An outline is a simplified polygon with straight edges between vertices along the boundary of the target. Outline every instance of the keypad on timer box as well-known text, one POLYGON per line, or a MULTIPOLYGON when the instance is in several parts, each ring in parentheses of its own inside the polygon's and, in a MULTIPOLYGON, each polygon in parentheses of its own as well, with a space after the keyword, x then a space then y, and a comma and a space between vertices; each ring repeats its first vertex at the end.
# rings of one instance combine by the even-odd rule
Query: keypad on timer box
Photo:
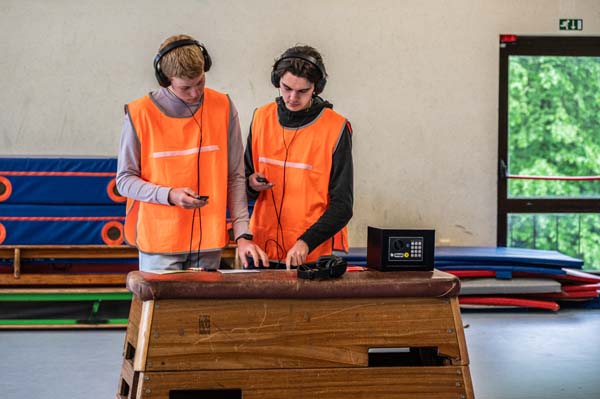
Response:
POLYGON ((422 259, 423 251, 423 241, 421 240, 411 240, 410 245, 410 258, 415 259, 422 259))

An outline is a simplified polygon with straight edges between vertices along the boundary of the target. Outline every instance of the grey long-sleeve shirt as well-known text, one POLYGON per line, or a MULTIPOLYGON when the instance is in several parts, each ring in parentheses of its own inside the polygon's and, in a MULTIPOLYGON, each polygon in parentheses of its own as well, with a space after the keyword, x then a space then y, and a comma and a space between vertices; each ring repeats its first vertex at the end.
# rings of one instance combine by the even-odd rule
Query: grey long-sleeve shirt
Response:
MULTIPOLYGON (((168 205, 168 195, 171 187, 160 186, 145 180, 141 179, 140 142, 128 114, 126 114, 122 128, 116 180, 117 188, 121 195, 141 201, 168 205)), ((230 98, 230 111, 228 135, 228 190, 227 203, 233 227, 234 237, 249 232, 248 225, 249 221, 243 156, 244 152, 238 113, 230 98)), ((149 93, 152 99, 162 112, 171 117, 189 117, 196 112, 202 102, 202 97, 197 104, 186 105, 165 87, 149 93)))

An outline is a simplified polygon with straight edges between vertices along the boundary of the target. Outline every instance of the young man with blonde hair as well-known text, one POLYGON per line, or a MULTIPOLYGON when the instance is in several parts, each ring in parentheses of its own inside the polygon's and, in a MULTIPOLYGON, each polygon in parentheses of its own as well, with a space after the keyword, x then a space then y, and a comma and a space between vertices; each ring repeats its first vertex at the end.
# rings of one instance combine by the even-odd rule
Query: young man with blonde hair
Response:
POLYGON ((228 242, 226 230, 226 210, 229 210, 242 264, 247 265, 249 259, 266 261, 266 254, 253 243, 248 226, 248 215, 243 164, 243 147, 237 111, 227 95, 205 87, 206 75, 213 63, 204 46, 187 34, 168 37, 161 45, 154 59, 154 72, 160 88, 126 105, 118 160, 117 187, 120 193, 128 198, 125 238, 140 251, 140 270, 185 269, 194 267, 206 270, 219 268, 222 249, 228 242))

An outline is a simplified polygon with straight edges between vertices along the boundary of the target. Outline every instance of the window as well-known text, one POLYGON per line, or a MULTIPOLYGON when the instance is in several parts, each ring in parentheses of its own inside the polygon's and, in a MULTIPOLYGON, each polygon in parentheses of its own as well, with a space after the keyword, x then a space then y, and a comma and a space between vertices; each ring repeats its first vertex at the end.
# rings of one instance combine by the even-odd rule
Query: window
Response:
POLYGON ((600 37, 540 37, 503 35, 500 39, 499 137, 498 220, 497 245, 505 246, 556 250, 584 260, 584 270, 600 270, 600 37))

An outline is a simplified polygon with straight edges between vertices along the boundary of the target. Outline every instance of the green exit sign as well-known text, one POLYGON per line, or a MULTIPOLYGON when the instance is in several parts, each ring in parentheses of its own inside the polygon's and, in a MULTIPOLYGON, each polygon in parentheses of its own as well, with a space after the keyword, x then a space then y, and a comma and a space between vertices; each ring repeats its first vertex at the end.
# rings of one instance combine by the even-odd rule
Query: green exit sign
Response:
POLYGON ((559 22, 559 29, 562 30, 575 30, 579 31, 583 30, 583 20, 581 19, 560 19, 559 22))

